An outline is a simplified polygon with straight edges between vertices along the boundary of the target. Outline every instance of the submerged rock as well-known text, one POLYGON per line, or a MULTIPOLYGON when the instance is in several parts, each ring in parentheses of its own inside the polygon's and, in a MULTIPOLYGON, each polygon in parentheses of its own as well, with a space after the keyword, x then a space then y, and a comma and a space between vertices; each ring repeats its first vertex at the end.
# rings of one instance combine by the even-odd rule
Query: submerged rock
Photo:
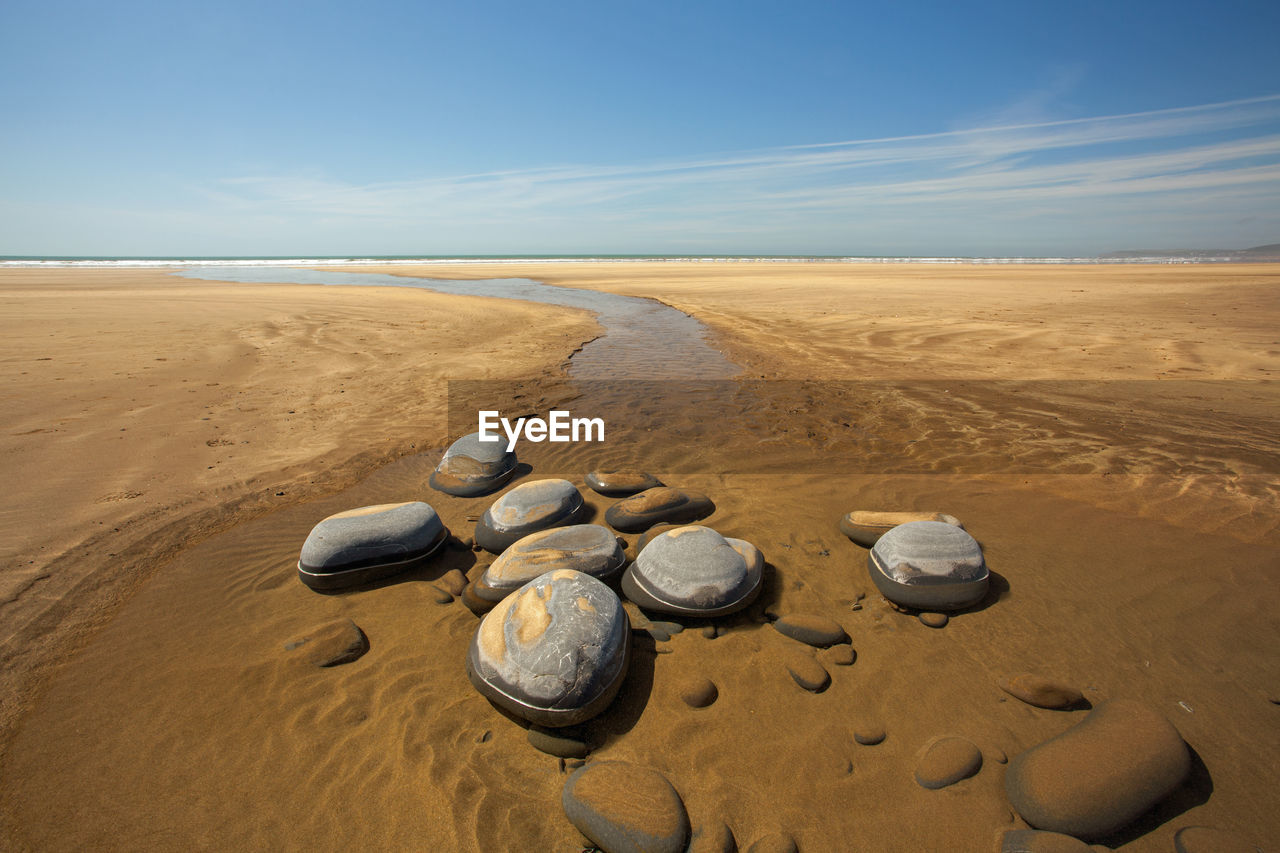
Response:
POLYGON ((924 788, 933 790, 945 787, 975 775, 982 767, 982 754, 977 746, 965 738, 953 736, 946 736, 935 740, 927 747, 920 758, 915 771, 915 780, 924 788))
POLYGON ((562 806, 569 821, 592 842, 610 853, 684 853, 690 839, 690 823, 683 801, 666 777, 657 771, 620 761, 594 761, 570 774, 562 793, 562 806))
POLYGON ((650 489, 659 487, 663 485, 657 478, 646 472, 633 470, 615 471, 606 471, 598 470, 587 473, 585 477, 586 485, 598 493, 610 497, 626 497, 650 489))
POLYGON ((467 671, 474 686, 495 704, 520 717, 543 726, 558 727, 579 723, 603 711, 617 694, 628 668, 631 630, 627 616, 614 592, 593 577, 563 568, 535 578, 507 597, 483 618, 468 650, 467 671))
POLYGON ((839 530, 854 542, 868 548, 874 546, 881 536, 892 528, 906 523, 920 521, 931 521, 944 523, 964 529, 962 523, 953 516, 938 512, 909 512, 853 511, 842 517, 839 523, 839 530))
POLYGON ((956 610, 976 604, 987 594, 989 574, 981 549, 976 540, 961 528, 943 522, 919 521, 898 525, 883 535, 868 554, 868 568, 874 584, 887 599, 905 607, 927 610, 956 610))
POLYGON ((623 575, 622 588, 629 599, 644 609, 689 616, 706 617, 732 613, 749 605, 758 595, 763 575, 763 557, 755 547, 743 540, 727 539, 709 528, 694 525, 673 529, 652 540, 623 575))
POLYGON ((472 596, 491 606, 530 580, 555 569, 571 569, 607 581, 614 577, 626 563, 623 548, 612 531, 600 525, 578 524, 536 532, 523 537, 504 550, 473 584, 468 599, 472 596))
POLYGON ((487 494, 499 488, 512 478, 517 465, 516 453, 506 450, 506 441, 481 442, 477 432, 459 438, 445 452, 440 462, 429 478, 431 487, 448 494, 464 497, 472 497, 487 494))
POLYGON ((641 532, 658 523, 687 523, 705 518, 715 510, 714 503, 705 495, 695 491, 666 487, 655 487, 619 501, 606 512, 606 522, 615 529, 624 532, 641 532))
POLYGON ((341 512, 324 519, 314 527, 303 544, 297 568, 300 580, 313 590, 328 590, 360 585, 421 565, 436 553, 448 538, 449 532, 433 508, 422 501, 369 506, 341 512))
POLYGON ((569 481, 561 479, 543 479, 520 484, 497 499, 485 512, 476 525, 475 542, 484 549, 496 555, 525 536, 541 530, 571 524, 584 505, 581 494, 569 481))
POLYGON ((1124 827, 1174 790, 1190 772, 1190 753, 1178 732, 1164 716, 1138 701, 1118 699, 1099 704, 1084 720, 1056 737, 1011 759, 1004 781, 1010 802, 1030 826, 1087 839, 1102 837, 1124 827))

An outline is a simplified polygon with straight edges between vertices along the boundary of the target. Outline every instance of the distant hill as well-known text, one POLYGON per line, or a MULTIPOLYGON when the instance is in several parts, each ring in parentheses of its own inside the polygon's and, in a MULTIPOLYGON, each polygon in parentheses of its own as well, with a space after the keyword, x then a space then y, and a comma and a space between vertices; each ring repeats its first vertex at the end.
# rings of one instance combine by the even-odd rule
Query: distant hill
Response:
POLYGON ((1129 250, 1117 251, 1101 254, 1100 258, 1128 259, 1137 258, 1165 258, 1199 260, 1248 261, 1280 261, 1280 242, 1243 249, 1175 249, 1129 250))

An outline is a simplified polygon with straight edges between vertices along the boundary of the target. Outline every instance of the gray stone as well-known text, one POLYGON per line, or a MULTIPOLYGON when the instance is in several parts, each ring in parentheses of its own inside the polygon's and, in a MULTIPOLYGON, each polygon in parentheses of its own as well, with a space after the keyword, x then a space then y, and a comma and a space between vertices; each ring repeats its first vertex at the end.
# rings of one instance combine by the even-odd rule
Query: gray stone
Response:
POLYGON ((1030 826, 1087 839, 1102 837, 1123 828, 1174 790, 1190 772, 1190 753, 1178 732, 1163 715, 1138 701, 1119 699, 1099 704, 1083 721, 1057 736, 1011 759, 1004 780, 1009 801, 1030 826))
POLYGON ((472 592, 480 600, 496 603, 530 580, 555 569, 571 569, 608 581, 621 570, 625 562, 624 551, 613 532, 598 524, 578 524, 535 532, 520 539, 504 550, 485 570, 475 583, 472 592))
POLYGON ((433 508, 422 501, 370 506, 341 512, 324 519, 312 529, 302 547, 297 569, 301 581, 313 590, 328 590, 360 585, 421 565, 439 550, 448 537, 449 532, 433 508))
POLYGON ((1058 833, 1024 829, 1006 830, 1001 840, 1000 853, 1090 853, 1091 849, 1087 844, 1071 836, 1058 833))
POLYGON ((527 739, 530 744, 540 751, 550 755, 566 759, 585 758, 589 753, 589 747, 583 740, 556 731, 548 730, 537 727, 531 727, 527 733, 527 739))
POLYGON ((659 772, 620 761, 594 761, 570 774, 562 793, 562 806, 569 821, 592 842, 610 853, 684 853, 689 842, 690 826, 686 809, 679 795, 669 781, 659 772))
POLYGON ((623 575, 622 588, 629 599, 644 609, 689 616, 715 616, 734 612, 748 606, 758 595, 763 575, 763 557, 753 545, 742 540, 728 539, 711 529, 695 525, 670 530, 650 542, 623 575))
POLYGON ((459 438, 446 451, 429 479, 431 487, 448 494, 463 497, 472 497, 487 494, 501 487, 513 476, 517 465, 516 453, 506 450, 506 439, 490 442, 481 442, 477 432, 459 438))
POLYGON ((550 528, 571 524, 584 505, 581 494, 569 481, 561 479, 543 479, 520 484, 498 498, 485 512, 476 525, 475 542, 485 550, 497 554, 529 534, 550 528))
POLYGON ((855 543, 867 548, 874 546, 881 536, 892 528, 905 523, 920 521, 933 521, 949 524, 963 529, 961 522, 953 516, 938 512, 913 512, 853 511, 842 517, 839 523, 840 530, 855 543))
POLYGON ((787 668, 792 678, 799 686, 808 691, 818 693, 826 689, 830 683, 830 676, 824 667, 810 654, 797 652, 788 656, 786 662, 787 668))
POLYGON ((982 766, 982 754, 978 747, 966 738, 947 736, 935 740, 926 747, 918 762, 915 772, 915 779, 922 787, 932 790, 946 787, 976 774, 982 766))
POLYGON ((998 683, 1001 690, 1033 706, 1049 709, 1068 709, 1080 704, 1084 698, 1081 691, 1063 682, 1031 674, 1021 674, 1003 679, 998 683))
POLYGON ((474 686, 491 701, 510 712, 539 725, 557 727, 575 724, 598 714, 614 699, 628 669, 630 648, 630 624, 621 603, 612 590, 594 578, 573 570, 559 569, 532 580, 503 600, 483 618, 467 652, 467 672, 474 686))
POLYGON ((324 668, 350 663, 364 655, 369 650, 369 642, 363 631, 350 619, 339 619, 316 628, 300 638, 285 644, 286 651, 298 651, 299 655, 309 663, 324 668))
POLYGON ((882 536, 868 554, 868 568, 873 581, 884 597, 901 606, 926 610, 956 610, 976 604, 984 598, 988 590, 989 574, 981 549, 976 540, 961 528, 938 521, 917 521, 896 526, 882 536))
POLYGON ((596 470, 588 473, 585 477, 586 485, 601 495, 612 497, 626 497, 653 488, 662 487, 661 481, 646 472, 633 470, 615 471, 596 470))
POLYGON ((946 613, 928 612, 922 612, 917 615, 918 620, 923 624, 928 627, 937 629, 945 627, 949 622, 949 617, 946 613))
POLYGON ((1192 826, 1179 829, 1174 838, 1174 848, 1177 853, 1259 853, 1260 848, 1236 833, 1204 826, 1192 826))
POLYGON ((705 495, 695 491, 666 487, 655 487, 619 501, 606 512, 606 522, 615 529, 624 532, 641 532, 658 523, 687 523, 707 517, 715 510, 714 503, 705 495))
POLYGON ((808 645, 823 648, 848 642, 849 638, 840 624, 826 617, 814 614, 793 613, 784 615, 772 623, 774 628, 784 635, 808 645))

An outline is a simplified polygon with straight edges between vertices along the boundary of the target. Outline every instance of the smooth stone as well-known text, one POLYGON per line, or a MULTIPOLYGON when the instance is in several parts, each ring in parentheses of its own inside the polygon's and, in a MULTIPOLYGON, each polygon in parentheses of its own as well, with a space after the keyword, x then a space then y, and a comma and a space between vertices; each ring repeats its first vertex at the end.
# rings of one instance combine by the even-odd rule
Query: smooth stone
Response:
POLYGON ((631 627, 617 595, 599 580, 578 572, 563 569, 550 572, 525 584, 483 617, 470 645, 467 660, 468 677, 479 691, 497 705, 518 716, 543 726, 558 727, 579 723, 600 713, 615 697, 628 669, 631 627))
POLYGON ((701 632, 702 636, 708 639, 716 639, 719 635, 719 628, 715 625, 706 625, 702 627, 701 632))
POLYGON ((798 853, 798 848, 795 841, 791 836, 781 833, 773 833, 756 840, 748 849, 747 853, 798 853))
POLYGON ((839 523, 840 531, 857 544, 867 548, 873 547, 882 535, 898 525, 919 521, 931 521, 944 523, 963 529, 961 522, 953 516, 937 512, 911 512, 852 511, 843 516, 839 523))
POLYGON ((808 645, 823 648, 848 642, 849 637, 840 624, 824 616, 804 613, 793 613, 782 616, 772 623, 774 628, 784 635, 808 645))
POLYGON ((985 597, 989 583, 989 574, 980 546, 965 530, 949 524, 935 521, 917 521, 896 526, 881 536, 868 555, 868 567, 872 580, 883 596, 899 605, 922 610, 957 610, 977 603, 985 597))
POLYGON ((928 612, 920 612, 917 617, 920 622, 928 627, 937 629, 945 627, 949 621, 949 617, 946 613, 928 612))
POLYGON ((529 534, 546 529, 570 524, 584 506, 581 494, 569 481, 561 479, 543 479, 520 484, 498 498, 485 512, 476 525, 475 540, 483 549, 496 554, 501 552, 529 534))
POLYGON ((488 566, 474 585, 473 592, 476 597, 495 603, 533 578, 557 569, 570 569, 608 581, 621 570, 625 562, 625 556, 616 536, 606 527, 593 524, 578 524, 539 531, 523 537, 508 547, 488 566))
POLYGON ((445 605, 452 603, 454 600, 454 595, 447 590, 438 586, 432 585, 431 598, 435 603, 445 605))
POLYGON ((689 523, 706 517, 714 512, 716 506, 706 495, 693 491, 667 487, 655 487, 623 499, 608 509, 606 513, 606 522, 615 529, 624 532, 641 532, 658 523, 689 523))
POLYGON ((429 479, 430 486, 445 493, 462 497, 472 497, 487 494, 499 488, 511 479, 517 466, 516 453, 506 450, 507 442, 502 439, 492 442, 481 442, 477 432, 459 438, 447 449, 429 479))
POLYGON ((562 807, 570 822, 592 842, 609 853, 684 853, 689 842, 690 824, 683 801, 665 776, 655 770, 613 760, 590 762, 569 776, 562 793, 562 807))
POLYGON ((642 534, 637 541, 635 550, 637 554, 642 551, 655 538, 660 535, 671 530, 677 529, 686 525, 666 523, 655 524, 642 534))
POLYGON ((586 743, 579 739, 562 734, 535 727, 531 727, 527 733, 527 739, 530 744, 540 751, 553 756, 569 759, 574 758, 585 758, 589 753, 589 749, 586 743))
POLYGON ((825 662, 837 666, 851 666, 856 660, 856 652, 852 646, 848 644, 840 644, 830 648, 823 653, 822 658, 825 662))
POLYGON ((1082 721, 1061 734, 1011 759, 1004 781, 1009 801, 1027 823, 1034 827, 1088 839, 1103 837, 1126 826, 1174 790, 1190 772, 1191 761, 1187 746, 1173 725, 1162 714, 1135 700, 1118 699, 1100 703, 1082 721))
POLYGON ((653 539, 622 574, 622 589, 629 599, 644 609, 687 616, 708 617, 732 613, 747 607, 758 596, 763 576, 764 557, 754 546, 743 540, 725 538, 710 528, 693 525, 670 530, 653 539))
POLYGON ((328 590, 360 585, 421 565, 437 552, 449 536, 449 532, 434 509, 423 501, 369 506, 345 511, 327 517, 314 527, 303 544, 297 567, 299 577, 306 586, 317 590, 328 590))
POLYGON ((826 670, 813 656, 803 653, 794 653, 787 658, 786 663, 787 668, 794 681, 805 690, 816 693, 824 691, 830 683, 830 676, 826 670))
POLYGON ((363 631, 350 619, 339 619, 315 628, 303 637, 285 644, 285 649, 291 651, 302 649, 300 655, 310 664, 324 668, 350 663, 364 655, 369 649, 369 642, 363 631))
POLYGON ((1176 853, 1256 853, 1261 849, 1235 833, 1203 826, 1192 826, 1179 829, 1174 837, 1174 845, 1176 853))
POLYGON ((690 844, 686 853, 737 853, 738 848, 733 834, 729 827, 722 821, 712 821, 701 825, 693 831, 690 844))
POLYGON ((1017 829, 1004 832, 999 853, 1091 853, 1090 845, 1071 836, 1058 833, 1027 829, 1017 829))
POLYGON ((946 787, 976 774, 982 766, 982 754, 978 747, 966 738, 954 736, 946 736, 934 740, 925 750, 917 764, 915 778, 918 784, 927 789, 934 790, 946 787))
POLYGON ((460 595, 467 585, 467 577, 458 569, 452 569, 440 577, 437 582, 441 587, 449 592, 453 595, 460 595))
POLYGON ((686 680, 680 684, 678 690, 680 697, 684 703, 693 708, 705 708, 714 703, 718 697, 718 689, 714 682, 704 677, 695 677, 686 680))
POLYGON ((1003 691, 1028 704, 1045 709, 1061 709, 1070 708, 1083 702, 1084 697, 1081 691, 1063 682, 1031 674, 1021 674, 1003 679, 998 685, 1003 691))
POLYGON ((595 470, 586 474, 585 481, 587 486, 601 495, 612 497, 627 497, 646 490, 663 486, 660 480, 646 472, 634 470, 614 471, 595 470))
POLYGON ((872 746, 877 745, 883 742, 887 736, 883 726, 873 723, 867 723, 859 724, 855 729, 853 733, 854 740, 860 745, 867 746, 872 746))

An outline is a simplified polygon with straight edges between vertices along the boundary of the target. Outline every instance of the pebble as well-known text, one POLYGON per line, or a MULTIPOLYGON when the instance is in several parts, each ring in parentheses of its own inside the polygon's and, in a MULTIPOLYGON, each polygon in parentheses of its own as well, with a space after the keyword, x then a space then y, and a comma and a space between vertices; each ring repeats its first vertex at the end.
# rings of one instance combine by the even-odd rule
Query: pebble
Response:
POLYGON ((702 824, 693 831, 690 845, 686 853, 737 853, 738 848, 733 834, 728 825, 721 821, 712 821, 702 824))
POLYGON ((606 511, 606 522, 620 532, 641 532, 658 523, 687 523, 705 518, 714 512, 716 505, 705 495, 695 491, 664 487, 649 489, 619 501, 606 511))
POLYGON ((553 756, 568 759, 577 759, 586 758, 589 752, 589 748, 583 740, 560 732, 551 731, 538 727, 530 727, 527 733, 527 739, 530 744, 540 751, 553 756))
POLYGON ((621 587, 629 599, 646 610, 698 617, 718 616, 738 611, 749 605, 759 593, 763 575, 764 558, 755 547, 744 540, 727 539, 709 528, 692 525, 670 530, 652 540, 623 574, 621 587))
POLYGON ((1045 709, 1067 709, 1079 704, 1085 700, 1081 691, 1061 681, 1030 674, 1020 674, 1003 679, 998 684, 1001 690, 1028 704, 1045 709))
POLYGON ((702 636, 708 639, 716 639, 719 635, 719 628, 715 625, 706 625, 702 627, 701 632, 702 636))
POLYGON ((610 853, 684 853, 689 842, 690 826, 686 809, 679 795, 666 777, 657 771, 620 761, 593 761, 569 775, 562 793, 562 806, 570 822, 592 842, 610 853))
POLYGON ((873 746, 882 743, 886 737, 886 733, 883 727, 876 723, 867 722, 856 725, 853 734, 854 739, 859 745, 868 746, 873 746))
POLYGON ((462 497, 474 497, 492 492, 507 482, 513 475, 517 466, 515 451, 506 451, 506 441, 482 442, 476 432, 459 438, 447 449, 429 479, 430 486, 445 493, 462 497))
POLYGON ((937 512, 897 512, 853 511, 842 517, 839 523, 840 531, 857 544, 867 548, 873 547, 882 535, 900 524, 918 521, 930 521, 946 523, 963 529, 963 525, 953 516, 937 512))
POLYGON ((360 507, 326 517, 313 528, 303 544, 297 567, 299 579, 314 590, 330 590, 365 584, 420 565, 435 554, 449 537, 449 532, 433 508, 422 501, 360 507))
POLYGON ((687 679, 680 684, 678 690, 680 697, 684 703, 693 708, 705 708, 714 703, 718 697, 718 689, 714 682, 704 677, 695 677, 687 679))
POLYGON ((350 618, 336 620, 317 627, 299 639, 286 643, 284 647, 287 651, 302 650, 300 654, 307 662, 319 667, 325 668, 353 662, 365 654, 369 648, 367 636, 350 618))
POLYGON ((821 692, 830 685, 830 676, 826 670, 813 656, 803 653, 794 653, 787 658, 786 665, 791 676, 796 683, 805 690, 816 693, 821 692))
POLYGON ((663 486, 660 480, 646 472, 635 470, 611 471, 596 470, 586 474, 585 479, 586 485, 599 494, 610 497, 626 497, 649 489, 663 486))
POLYGON ((528 581, 549 571, 557 569, 571 569, 609 582, 623 567, 625 558, 622 547, 613 533, 604 526, 593 524, 576 524, 537 531, 521 538, 502 551, 482 573, 473 586, 470 595, 479 600, 495 604, 528 581))
POLYGON ((757 840, 749 847, 747 853, 798 853, 798 848, 794 839, 789 835, 782 833, 772 833, 757 840))
POLYGON ((856 652, 852 646, 848 644, 842 644, 831 647, 823 653, 822 658, 826 663, 837 666, 848 666, 853 664, 856 660, 856 652))
POLYGON ((934 790, 946 787, 978 773, 982 765, 982 754, 978 747, 966 738, 954 736, 947 736, 936 739, 927 747, 916 766, 915 777, 918 784, 927 789, 934 790))
POLYGON ((1089 845, 1071 836, 1053 832, 1025 829, 1006 830, 1001 840, 1000 853, 1092 853, 1089 845))
POLYGON ((455 596, 460 595, 465 588, 468 582, 466 576, 458 569, 452 569, 443 575, 436 581, 438 585, 455 596))
POLYGON ((846 643, 850 640, 843 628, 835 621, 821 615, 805 613, 793 613, 782 616, 773 623, 774 629, 786 636, 811 646, 825 648, 833 645, 846 643))
POLYGON ((431 597, 434 602, 438 604, 445 605, 452 603, 454 600, 454 595, 447 590, 433 584, 431 587, 431 597))
POLYGON ((1256 853, 1260 848, 1233 832, 1202 826, 1190 826, 1178 830, 1174 837, 1174 846, 1176 853, 1256 853))
POLYGON ((1060 735, 1012 758, 1004 780, 1009 801, 1029 825, 1086 839, 1103 837, 1124 827, 1174 790, 1190 772, 1190 753, 1178 732, 1161 713, 1135 700, 1118 699, 1100 703, 1083 720, 1060 735))
POLYGON ((630 625, 617 595, 599 580, 572 570, 560 569, 534 579, 503 600, 482 619, 470 645, 466 661, 468 675, 474 686, 493 703, 520 717, 540 725, 558 727, 579 723, 601 712, 613 700, 626 674, 630 654, 630 625))
POLYGON ((916 521, 896 526, 882 536, 868 553, 868 569, 873 582, 884 597, 899 605, 920 610, 958 610, 975 604, 985 598, 989 585, 989 573, 979 544, 963 529, 943 522, 931 521, 916 521))
POLYGON ((497 554, 531 533, 570 524, 585 505, 581 495, 568 480, 552 478, 522 483, 500 496, 485 512, 476 524, 475 541, 485 550, 497 554))
POLYGON ((949 617, 947 614, 934 612, 923 612, 918 614, 918 618, 921 623, 931 628, 937 629, 945 627, 949 621, 949 617))

